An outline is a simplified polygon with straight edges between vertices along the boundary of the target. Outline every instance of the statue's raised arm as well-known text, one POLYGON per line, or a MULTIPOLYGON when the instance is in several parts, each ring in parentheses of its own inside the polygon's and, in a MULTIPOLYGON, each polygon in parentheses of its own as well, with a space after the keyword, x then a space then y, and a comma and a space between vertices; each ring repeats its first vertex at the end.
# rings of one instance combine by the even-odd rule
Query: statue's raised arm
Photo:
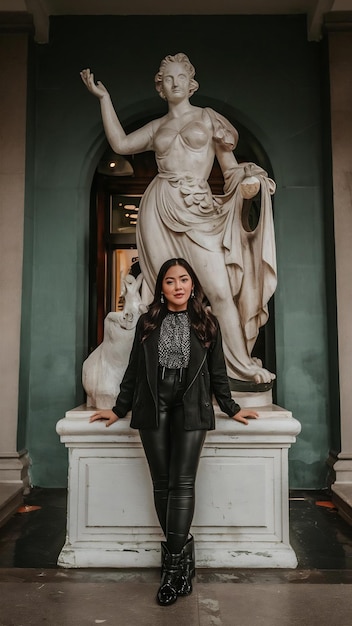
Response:
POLYGON ((102 118, 105 132, 108 141, 111 147, 116 153, 123 154, 133 154, 151 149, 152 131, 152 124, 148 124, 127 136, 119 120, 111 100, 109 92, 100 80, 95 83, 94 74, 87 68, 80 72, 82 80, 89 92, 98 98, 100 102, 102 118))

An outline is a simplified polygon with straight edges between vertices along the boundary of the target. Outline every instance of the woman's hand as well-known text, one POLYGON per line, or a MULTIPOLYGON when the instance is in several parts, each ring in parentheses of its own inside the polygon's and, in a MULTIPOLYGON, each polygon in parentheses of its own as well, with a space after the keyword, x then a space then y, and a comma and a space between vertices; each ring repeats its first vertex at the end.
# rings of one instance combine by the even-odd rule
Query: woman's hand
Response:
POLYGON ((89 422, 100 421, 107 420, 105 426, 108 427, 118 420, 119 419, 117 415, 111 410, 100 410, 95 413, 90 417, 89 422))
POLYGON ((245 418, 251 418, 255 419, 259 417, 259 414, 255 411, 243 408, 237 413, 233 416, 233 419, 246 425, 248 425, 248 420, 245 418))
POLYGON ((79 73, 81 77, 88 90, 94 95, 100 99, 102 99, 105 95, 109 95, 108 91, 103 84, 99 80, 96 84, 94 81, 94 75, 88 67, 79 73))

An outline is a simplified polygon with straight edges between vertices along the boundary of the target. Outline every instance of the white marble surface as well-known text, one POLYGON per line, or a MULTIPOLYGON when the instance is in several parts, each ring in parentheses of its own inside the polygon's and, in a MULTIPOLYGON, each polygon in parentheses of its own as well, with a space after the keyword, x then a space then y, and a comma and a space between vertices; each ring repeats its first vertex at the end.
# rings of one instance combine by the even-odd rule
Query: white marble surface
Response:
POLYGON ((109 312, 104 321, 104 335, 102 343, 84 360, 82 371, 82 383, 87 396, 87 406, 99 409, 111 409, 114 405, 120 389, 120 385, 127 366, 135 334, 136 325, 141 314, 146 312, 147 308, 142 302, 139 290, 144 276, 140 273, 136 280, 132 275, 127 275, 121 279, 123 286, 121 295, 125 298, 123 310, 109 312))
MULTIPOLYGON (((217 430, 208 432, 202 455, 197 479, 196 496, 196 508, 192 528, 196 540, 197 566, 205 567, 297 567, 296 557, 289 543, 288 494, 288 450, 300 431, 300 424, 288 411, 275 405, 259 408, 260 418, 244 426, 217 412, 217 430)), ((59 565, 66 567, 150 567, 159 565, 161 535, 154 509, 150 476, 138 432, 129 428, 129 419, 120 420, 108 428, 102 423, 97 422, 90 424, 88 420, 93 411, 83 406, 67 412, 66 417, 58 422, 57 431, 62 441, 69 449, 69 494, 67 528, 67 540, 59 558, 59 565)))

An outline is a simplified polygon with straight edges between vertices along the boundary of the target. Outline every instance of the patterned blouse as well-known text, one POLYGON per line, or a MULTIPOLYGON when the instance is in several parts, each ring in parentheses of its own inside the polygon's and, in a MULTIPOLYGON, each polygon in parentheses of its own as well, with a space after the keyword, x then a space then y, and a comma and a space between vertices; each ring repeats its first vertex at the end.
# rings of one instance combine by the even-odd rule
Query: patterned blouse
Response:
POLYGON ((175 312, 169 311, 163 320, 161 325, 158 346, 159 365, 172 369, 184 368, 188 367, 190 356, 190 320, 187 311, 175 312))

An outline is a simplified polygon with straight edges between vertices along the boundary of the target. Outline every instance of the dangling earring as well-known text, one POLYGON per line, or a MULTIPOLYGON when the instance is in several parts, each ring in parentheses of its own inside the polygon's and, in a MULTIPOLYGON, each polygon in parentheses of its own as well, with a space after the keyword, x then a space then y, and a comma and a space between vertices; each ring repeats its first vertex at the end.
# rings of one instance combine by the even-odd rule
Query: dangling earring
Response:
POLYGON ((191 298, 194 298, 195 296, 194 291, 194 287, 192 287, 191 294, 191 298))
POLYGON ((165 294, 161 293, 161 297, 160 298, 161 304, 164 304, 164 295, 165 294))

